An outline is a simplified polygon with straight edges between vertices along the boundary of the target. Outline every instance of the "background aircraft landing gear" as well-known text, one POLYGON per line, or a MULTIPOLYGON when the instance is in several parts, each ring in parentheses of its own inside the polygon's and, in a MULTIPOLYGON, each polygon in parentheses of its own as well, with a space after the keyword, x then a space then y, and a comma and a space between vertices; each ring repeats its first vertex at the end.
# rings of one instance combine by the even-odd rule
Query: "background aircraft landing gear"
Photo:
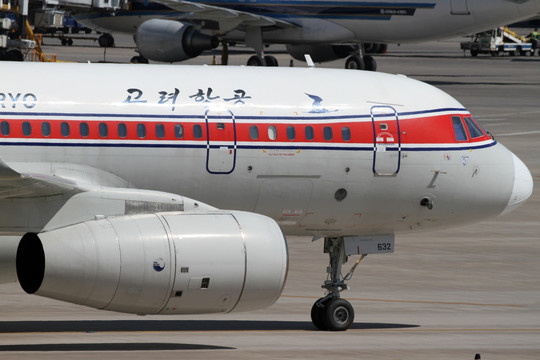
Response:
POLYGON ((355 52, 346 60, 345 67, 347 69, 351 69, 373 71, 377 71, 377 65, 375 59, 370 55, 365 55, 364 44, 359 44, 356 48, 355 52))
POLYGON ((311 315, 312 321, 316 328, 321 330, 336 331, 345 331, 351 326, 354 320, 354 310, 351 304, 347 301, 340 298, 340 291, 349 289, 345 282, 352 277, 352 273, 363 257, 358 260, 349 273, 342 278, 341 273, 342 266, 347 260, 347 256, 345 252, 345 242, 343 237, 335 238, 324 238, 324 252, 329 254, 330 262, 328 269, 328 278, 322 287, 328 291, 328 295, 316 301, 311 310, 311 315))

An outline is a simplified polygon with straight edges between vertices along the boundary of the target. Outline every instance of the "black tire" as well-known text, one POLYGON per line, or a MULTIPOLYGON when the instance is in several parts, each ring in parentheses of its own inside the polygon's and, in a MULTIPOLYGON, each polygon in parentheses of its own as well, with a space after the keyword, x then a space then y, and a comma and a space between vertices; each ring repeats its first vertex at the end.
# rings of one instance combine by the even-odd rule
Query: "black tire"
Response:
POLYGON ((145 57, 141 56, 135 56, 131 58, 130 63, 135 64, 139 63, 142 64, 147 64, 150 62, 145 57))
POLYGON ((247 66, 263 66, 263 62, 262 61, 258 56, 254 55, 248 59, 247 66))
POLYGON ((67 44, 68 46, 72 46, 73 44, 73 38, 72 40, 71 38, 67 40, 67 44))
POLYGON ((338 298, 336 299, 332 299, 330 302, 326 304, 325 311, 324 315, 325 315, 324 321, 327 330, 332 331, 344 331, 348 329, 352 324, 354 320, 354 310, 351 304, 347 301, 343 299, 338 298))
POLYGON ((352 56, 351 56, 346 60, 345 67, 347 69, 359 70, 363 70, 365 69, 365 65, 363 61, 360 57, 354 55, 352 56))
POLYGON ((11 61, 20 61, 20 62, 24 61, 24 56, 21 51, 17 50, 8 50, 5 56, 6 60, 11 61))
POLYGON ((269 55, 264 57, 265 61, 267 67, 276 67, 278 66, 278 62, 276 58, 273 56, 269 55))
POLYGON ((98 43, 100 47, 114 47, 114 39, 112 35, 108 34, 102 34, 98 39, 98 43))
POLYGON ((61 42, 62 46, 66 46, 67 44, 67 39, 63 38, 62 37, 61 42))
POLYGON ((470 51, 472 57, 477 57, 479 53, 479 52, 478 48, 471 48, 470 51))
POLYGON ((365 55, 363 59, 365 67, 365 70, 372 71, 377 71, 377 64, 375 59, 370 55, 365 55))
POLYGON ((327 328, 325 322, 325 314, 326 306, 319 301, 320 299, 318 301, 313 304, 311 311, 311 319, 314 326, 318 329, 323 331, 327 330, 327 328))

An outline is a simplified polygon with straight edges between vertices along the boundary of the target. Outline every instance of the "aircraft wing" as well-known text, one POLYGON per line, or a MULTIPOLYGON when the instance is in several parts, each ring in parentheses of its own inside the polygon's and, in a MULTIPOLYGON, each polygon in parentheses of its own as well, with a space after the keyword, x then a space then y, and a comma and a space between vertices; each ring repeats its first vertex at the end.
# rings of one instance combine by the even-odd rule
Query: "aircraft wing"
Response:
POLYGON ((261 27, 274 26, 280 28, 289 28, 297 25, 281 20, 248 12, 229 9, 222 7, 187 1, 179 0, 157 0, 156 2, 183 13, 179 18, 189 20, 211 20, 218 21, 224 29, 231 30, 238 26, 248 26, 261 27))
POLYGON ((111 173, 84 165, 61 163, 29 162, 8 164, 0 158, 0 211, 3 215, 0 219, 0 235, 21 234, 28 232, 46 231, 94 219, 100 216, 109 216, 142 214, 169 211, 202 210, 212 210, 216 208, 176 194, 158 191, 138 189, 123 179, 111 173))

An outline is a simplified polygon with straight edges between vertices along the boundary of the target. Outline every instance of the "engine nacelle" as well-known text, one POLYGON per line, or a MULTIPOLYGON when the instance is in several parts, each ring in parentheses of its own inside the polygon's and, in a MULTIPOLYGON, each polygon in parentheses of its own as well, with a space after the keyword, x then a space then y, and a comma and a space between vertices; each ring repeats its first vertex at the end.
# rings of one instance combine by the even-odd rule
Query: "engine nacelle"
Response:
POLYGON ((329 45, 325 44, 323 45, 287 45, 287 50, 292 57, 297 60, 305 61, 304 54, 309 54, 314 62, 324 62, 336 60, 341 58, 345 58, 354 52, 354 47, 347 45, 329 45))
POLYGON ((270 306, 278 299, 285 283, 288 265, 287 245, 281 230, 273 220, 261 215, 243 212, 214 211, 210 212, 174 212, 105 218, 86 222, 39 234, 31 233, 24 235, 18 247, 16 261, 17 275, 22 288, 28 293, 111 311, 141 314, 189 314, 253 310, 270 306))
POLYGON ((177 21, 158 19, 152 19, 142 23, 138 28, 134 37, 136 43, 140 54, 146 58, 151 60, 165 62, 176 62, 186 60, 198 56, 205 50, 213 49, 218 46, 219 41, 216 37, 203 34, 190 25, 187 25, 177 21))

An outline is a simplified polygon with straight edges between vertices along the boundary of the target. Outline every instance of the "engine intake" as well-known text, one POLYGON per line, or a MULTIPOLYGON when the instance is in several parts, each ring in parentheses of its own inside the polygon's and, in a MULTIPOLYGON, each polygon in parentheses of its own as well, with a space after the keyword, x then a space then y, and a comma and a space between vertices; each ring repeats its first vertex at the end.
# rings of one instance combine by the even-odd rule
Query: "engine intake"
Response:
POLYGON ((148 59, 163 62, 177 62, 186 60, 200 55, 203 51, 215 48, 219 45, 219 40, 214 36, 207 35, 200 32, 192 26, 176 21, 160 19, 152 19, 144 22, 137 29, 134 39, 141 55, 148 59))
POLYGON ((252 213, 215 211, 211 212, 185 212, 138 215, 106 218, 82 223, 44 233, 27 233, 22 239, 18 248, 16 260, 17 274, 22 288, 28 293, 101 309, 138 314, 184 314, 241 311, 259 309, 272 305, 280 295, 286 279, 288 260, 286 241, 277 224, 269 218, 252 213))

